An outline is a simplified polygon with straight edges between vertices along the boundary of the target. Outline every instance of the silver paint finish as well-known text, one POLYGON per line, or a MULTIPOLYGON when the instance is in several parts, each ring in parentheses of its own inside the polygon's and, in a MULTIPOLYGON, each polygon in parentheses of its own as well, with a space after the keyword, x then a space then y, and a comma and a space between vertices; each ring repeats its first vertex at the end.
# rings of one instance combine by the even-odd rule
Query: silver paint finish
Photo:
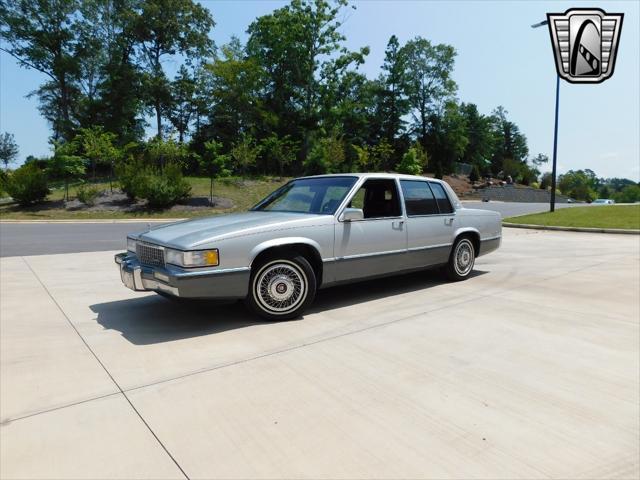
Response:
POLYGON ((182 250, 205 249, 219 249, 220 264, 216 267, 186 269, 170 265, 156 269, 171 278, 189 279, 191 287, 197 282, 220 284, 221 279, 233 277, 233 287, 208 291, 199 287, 196 292, 211 297, 241 297, 247 294, 250 270, 257 256, 268 249, 301 245, 315 250, 323 263, 322 286, 442 264, 448 260, 453 243, 459 235, 473 233, 481 240, 480 256, 498 247, 501 234, 501 216, 497 213, 483 210, 465 209, 451 188, 444 182, 434 179, 427 179, 442 184, 455 210, 452 214, 412 217, 406 216, 399 180, 427 180, 425 177, 391 174, 352 174, 359 178, 334 215, 324 215, 272 212, 250 212, 195 219, 156 227, 136 237, 145 243, 182 250), (342 212, 365 181, 372 178, 387 178, 396 180, 403 211, 399 217, 340 222, 342 212))

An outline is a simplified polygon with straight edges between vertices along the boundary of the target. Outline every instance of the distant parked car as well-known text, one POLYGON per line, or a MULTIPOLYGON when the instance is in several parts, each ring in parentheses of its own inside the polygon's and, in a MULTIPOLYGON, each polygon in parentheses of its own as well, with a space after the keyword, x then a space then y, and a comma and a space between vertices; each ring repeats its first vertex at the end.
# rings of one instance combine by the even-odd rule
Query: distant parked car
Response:
POLYGON ((611 205, 615 204, 615 201, 611 199, 597 199, 592 202, 592 205, 611 205))
POLYGON ((366 173, 316 176, 292 180, 265 198, 248 212, 195 219, 156 227, 127 239, 127 252, 116 255, 123 284, 136 291, 154 291, 164 296, 186 298, 244 299, 253 311, 270 320, 282 320, 297 317, 312 303, 317 288, 433 267, 442 267, 448 278, 455 281, 467 279, 472 272, 476 257, 496 250, 501 242, 501 215, 496 212, 464 208, 450 186, 443 181, 408 175, 366 173))

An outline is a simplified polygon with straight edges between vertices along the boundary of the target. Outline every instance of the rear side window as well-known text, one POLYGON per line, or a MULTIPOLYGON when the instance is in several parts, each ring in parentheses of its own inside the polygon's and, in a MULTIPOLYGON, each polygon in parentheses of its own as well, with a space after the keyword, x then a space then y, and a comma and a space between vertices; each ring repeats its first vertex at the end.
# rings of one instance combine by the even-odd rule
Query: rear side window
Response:
POLYGON ((429 184, 435 196, 439 210, 441 214, 447 214, 453 212, 453 208, 445 192, 443 187, 439 183, 429 182, 429 184))
POLYGON ((401 180, 401 186, 403 193, 407 215, 430 215, 439 213, 435 198, 427 182, 423 181, 401 180))

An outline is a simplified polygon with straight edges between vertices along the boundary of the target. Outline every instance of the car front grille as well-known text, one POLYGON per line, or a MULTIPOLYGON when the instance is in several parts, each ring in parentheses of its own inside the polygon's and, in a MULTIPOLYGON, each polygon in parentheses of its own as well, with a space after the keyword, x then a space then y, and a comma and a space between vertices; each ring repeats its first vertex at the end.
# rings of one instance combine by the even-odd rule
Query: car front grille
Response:
POLYGON ((136 254, 140 263, 144 265, 155 266, 159 266, 164 267, 165 264, 164 259, 164 251, 162 248, 148 244, 138 242, 136 246, 136 254))

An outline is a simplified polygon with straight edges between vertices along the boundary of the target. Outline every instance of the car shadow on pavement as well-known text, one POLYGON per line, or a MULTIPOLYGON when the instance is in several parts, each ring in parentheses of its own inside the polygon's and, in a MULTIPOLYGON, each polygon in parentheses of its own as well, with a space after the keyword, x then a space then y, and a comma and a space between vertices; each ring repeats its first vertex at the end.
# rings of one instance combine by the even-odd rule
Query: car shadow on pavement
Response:
MULTIPOLYGON (((119 331, 130 342, 137 345, 154 344, 207 335, 266 323, 247 310, 241 302, 223 303, 203 300, 181 301, 174 301, 155 295, 145 295, 141 297, 96 304, 89 306, 97 316, 96 321, 106 329, 119 331)), ((437 271, 424 271, 403 275, 333 287, 319 291, 315 301, 307 313, 316 313, 425 289, 441 285, 446 282, 437 271)), ((476 270, 470 275, 470 280, 488 272, 476 270)))

